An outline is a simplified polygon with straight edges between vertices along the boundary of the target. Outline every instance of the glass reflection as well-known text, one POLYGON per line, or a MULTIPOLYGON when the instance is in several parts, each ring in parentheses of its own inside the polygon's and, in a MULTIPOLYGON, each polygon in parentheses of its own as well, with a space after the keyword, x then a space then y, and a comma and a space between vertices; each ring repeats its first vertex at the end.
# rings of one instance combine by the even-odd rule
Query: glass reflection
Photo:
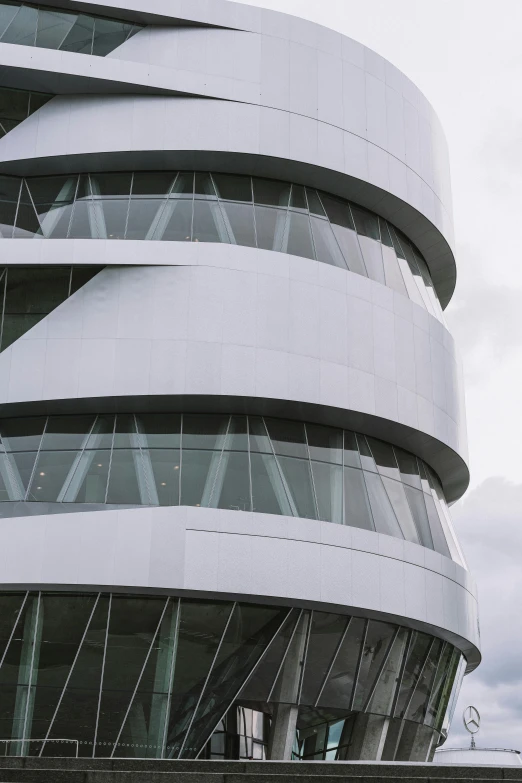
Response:
MULTIPOLYGON (((442 310, 432 283, 428 267, 421 254, 403 234, 382 218, 347 201, 313 189, 278 181, 240 175, 194 171, 150 172, 113 172, 32 178, 0 177, 0 232, 3 237, 31 237, 153 240, 234 244, 286 253, 339 267, 373 279, 408 297, 442 321, 442 310)), ((27 92, 15 99, 8 90, 4 100, 6 116, 5 133, 11 127, 9 117, 13 114, 27 116, 50 97, 27 92), (7 107, 14 101, 18 107, 12 110, 7 107)), ((0 90, 0 126, 2 121, 2 94, 0 90)))
POLYGON ((354 722, 363 719, 373 732, 379 717, 409 722, 440 732, 463 660, 459 651, 440 639, 384 622, 330 613, 230 601, 207 601, 166 596, 107 593, 43 592, 0 593, 0 727, 3 739, 14 739, 5 755, 42 756, 77 755, 81 757, 204 758, 266 757, 270 731, 270 716, 278 702, 298 705, 297 757, 344 758, 342 748, 348 745, 354 722))
MULTIPOLYGON (((105 504, 114 505, 187 505, 300 517, 356 527, 417 543, 463 563, 440 484, 433 472, 413 455, 384 442, 348 431, 290 420, 240 415, 151 413, 138 414, 59 416, 0 419, 0 502, 105 504)), ((0 507, 0 514, 9 515, 9 507, 0 507)))
POLYGON ((143 26, 103 17, 76 13, 63 10, 13 2, 2 2, 0 6, 0 42, 5 43, 46 48, 65 51, 104 56, 122 44, 143 26))

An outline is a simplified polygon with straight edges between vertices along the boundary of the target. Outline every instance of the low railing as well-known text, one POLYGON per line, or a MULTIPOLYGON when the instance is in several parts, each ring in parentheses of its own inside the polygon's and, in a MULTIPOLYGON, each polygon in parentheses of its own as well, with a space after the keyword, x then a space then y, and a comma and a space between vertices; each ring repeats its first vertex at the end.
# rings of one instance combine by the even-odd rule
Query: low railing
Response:
POLYGON ((72 743, 75 747, 75 757, 78 758, 79 754, 79 741, 75 739, 43 739, 28 738, 24 739, 0 739, 0 756, 8 756, 12 757, 34 755, 40 755, 41 751, 45 745, 53 743, 72 743), (25 751, 32 743, 41 743, 42 747, 37 753, 31 754, 25 751), (20 748, 10 748, 10 745, 18 745, 20 748), (5 752, 1 753, 2 745, 5 752))

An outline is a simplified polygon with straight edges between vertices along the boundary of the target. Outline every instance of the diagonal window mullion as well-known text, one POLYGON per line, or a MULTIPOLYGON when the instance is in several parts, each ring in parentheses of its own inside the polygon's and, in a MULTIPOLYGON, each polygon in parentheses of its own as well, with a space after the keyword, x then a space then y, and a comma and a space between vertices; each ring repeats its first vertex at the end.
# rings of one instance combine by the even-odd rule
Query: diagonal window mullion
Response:
POLYGON ((24 500, 27 501, 29 500, 29 493, 33 480, 35 474, 42 445, 47 429, 49 418, 50 417, 46 417, 45 423, 42 435, 40 439, 34 462, 28 482, 27 487, 25 494, 24 500))
POLYGON ((387 664, 393 647, 401 629, 400 627, 397 627, 389 643, 373 684, 370 689, 361 711, 366 712, 378 686, 381 677, 387 664))
POLYGON ((21 743, 21 755, 25 755, 26 739, 28 716, 31 704, 31 694, 34 671, 35 657, 37 646, 40 647, 40 644, 37 644, 37 638, 40 618, 42 599, 42 594, 39 590, 38 595, 36 611, 36 616, 34 624, 34 634, 32 640, 32 646, 29 670, 29 678, 27 686, 27 693, 24 714, 24 718, 21 743))
POLYGON ((299 515, 296 505, 280 464, 271 439, 264 417, 262 417, 263 424, 271 450, 279 475, 280 481, 281 481, 292 516, 298 517, 299 515))
POLYGON ((296 633, 302 618, 304 611, 305 610, 301 609, 297 618, 293 629, 288 642, 283 656, 274 678, 273 682, 267 697, 266 701, 270 702, 271 697, 277 683, 277 681, 285 663, 287 656, 296 633))
POLYGON ((353 618, 351 616, 347 618, 347 622, 341 636, 333 655, 319 690, 319 692, 313 706, 317 708, 317 706, 327 683, 343 644, 351 624, 353 618))
POLYGON ((362 661, 364 653, 369 625, 369 620, 366 620, 363 634, 360 646, 358 659, 353 681, 352 686, 352 690, 350 698, 350 711, 353 711, 356 692, 357 690, 359 677, 362 665, 362 661))
POLYGON ((406 703, 403 710, 403 719, 407 714, 409 709, 417 688, 419 683, 421 680, 428 661, 430 657, 431 653, 436 641, 437 641, 435 637, 433 637, 426 653, 421 667, 416 678, 413 686, 411 689, 410 694, 406 703))
POLYGON ((148 650, 129 703, 128 707, 126 711, 112 750, 109 758, 114 758, 114 753, 118 745, 122 733, 125 727, 126 722, 133 705, 135 697, 142 679, 143 675, 156 640, 160 631, 163 620, 170 601, 170 597, 167 597, 166 601, 148 650))
POLYGON ((29 590, 25 594, 25 595, 20 608, 18 612, 10 635, 2 657, 0 659, 0 669, 1 669, 7 655, 8 650, 10 645, 12 641, 21 616, 28 598, 29 596, 29 590))
POLYGON ((105 671, 105 667, 107 651, 109 628, 111 620, 112 598, 112 592, 109 595, 109 600, 106 624, 103 655, 99 689, 95 727, 93 741, 93 746, 92 757, 95 758, 99 721, 100 711, 103 691, 103 687, 105 671))
MULTIPOLYGON (((57 502, 68 502, 65 500, 70 490, 70 489, 79 467, 83 459, 87 446, 96 426, 99 417, 97 414, 89 431, 85 437, 81 449, 78 451, 60 492, 57 498, 57 502)), ((84 476, 79 475, 80 484, 84 477, 84 476)), ((73 495, 75 496, 78 489, 78 485, 73 495)))
POLYGON ((113 458, 114 448, 115 434, 117 423, 117 419, 118 413, 114 417, 114 421, 112 437, 109 459, 108 471, 107 478, 105 494, 104 503, 107 503, 108 492, 110 483, 112 462, 113 458))
POLYGON ((215 664, 217 660, 226 634, 237 605, 236 601, 233 604, 218 645, 204 683, 198 699, 193 711, 191 719, 187 728, 177 757, 180 758, 183 751, 198 710, 207 686, 215 664))
POLYGON ((63 687, 48 728, 39 754, 41 757, 46 743, 52 730, 53 725, 64 697, 75 666, 81 651, 84 642, 90 627, 91 622, 100 599, 102 593, 98 593, 89 617, 70 669, 63 687))
MULTIPOLYGON (((252 678, 260 664, 261 664, 278 635, 293 610, 289 608, 287 613, 274 633, 271 640, 266 646, 263 652, 248 674, 245 680, 242 682, 233 698, 230 702, 230 704, 234 704, 238 698, 243 689, 252 678)), ((224 713, 220 715, 219 720, 217 719, 214 727, 209 734, 211 737, 228 710, 228 706, 224 713)), ((204 744, 196 756, 198 758, 204 748, 204 744)))
POLYGON ((165 758, 166 749, 168 738, 168 730, 169 720, 172 698, 172 690, 174 681, 174 677, 177 653, 177 649, 179 634, 179 630, 181 611, 181 598, 178 598, 176 613, 176 617, 172 650, 172 658, 170 667, 168 687, 162 743, 161 758, 165 758))

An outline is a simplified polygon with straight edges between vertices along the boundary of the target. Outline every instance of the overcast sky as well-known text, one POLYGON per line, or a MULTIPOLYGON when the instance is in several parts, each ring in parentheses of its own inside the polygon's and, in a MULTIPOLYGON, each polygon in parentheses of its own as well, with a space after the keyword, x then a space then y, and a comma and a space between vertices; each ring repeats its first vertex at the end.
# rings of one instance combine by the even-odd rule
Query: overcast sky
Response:
POLYGON ((465 681, 447 747, 468 744, 460 717, 466 704, 474 704, 483 715, 478 745, 522 749, 522 624, 520 620, 522 597, 522 417, 519 412, 522 387, 522 261, 519 244, 522 239, 522 74, 522 1, 514 0, 385 0, 242 0, 302 16, 338 30, 373 48, 407 74, 430 100, 444 125, 449 145, 452 174, 458 275, 457 291, 447 311, 449 325, 457 339, 464 360, 472 482, 465 499, 452 507, 453 517, 480 591, 480 613, 484 661, 465 681))

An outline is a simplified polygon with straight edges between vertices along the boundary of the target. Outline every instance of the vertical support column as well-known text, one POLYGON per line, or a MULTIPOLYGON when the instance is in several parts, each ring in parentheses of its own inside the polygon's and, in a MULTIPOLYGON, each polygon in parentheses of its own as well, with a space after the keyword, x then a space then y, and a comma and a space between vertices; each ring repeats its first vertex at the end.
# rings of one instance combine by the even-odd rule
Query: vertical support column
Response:
POLYGON ((311 621, 310 614, 303 612, 298 622, 296 630, 291 640, 270 701, 275 702, 268 746, 268 758, 272 760, 290 760, 296 735, 297 721, 299 708, 298 703, 309 625, 311 621))
POLYGON ((171 598, 171 604, 162 622, 158 641, 159 647, 154 676, 154 693, 151 703, 151 709, 148 734, 149 756, 159 758, 164 757, 164 747, 169 714, 170 699, 177 644, 180 606, 179 602, 171 598))
POLYGON ((41 644, 42 620, 43 614, 40 610, 41 596, 39 594, 31 598, 25 614, 23 632, 23 637, 20 655, 18 682, 14 709, 12 737, 21 741, 10 743, 10 755, 26 755, 28 747, 27 741, 31 735, 32 720, 34 708, 36 676, 38 667, 41 644))

